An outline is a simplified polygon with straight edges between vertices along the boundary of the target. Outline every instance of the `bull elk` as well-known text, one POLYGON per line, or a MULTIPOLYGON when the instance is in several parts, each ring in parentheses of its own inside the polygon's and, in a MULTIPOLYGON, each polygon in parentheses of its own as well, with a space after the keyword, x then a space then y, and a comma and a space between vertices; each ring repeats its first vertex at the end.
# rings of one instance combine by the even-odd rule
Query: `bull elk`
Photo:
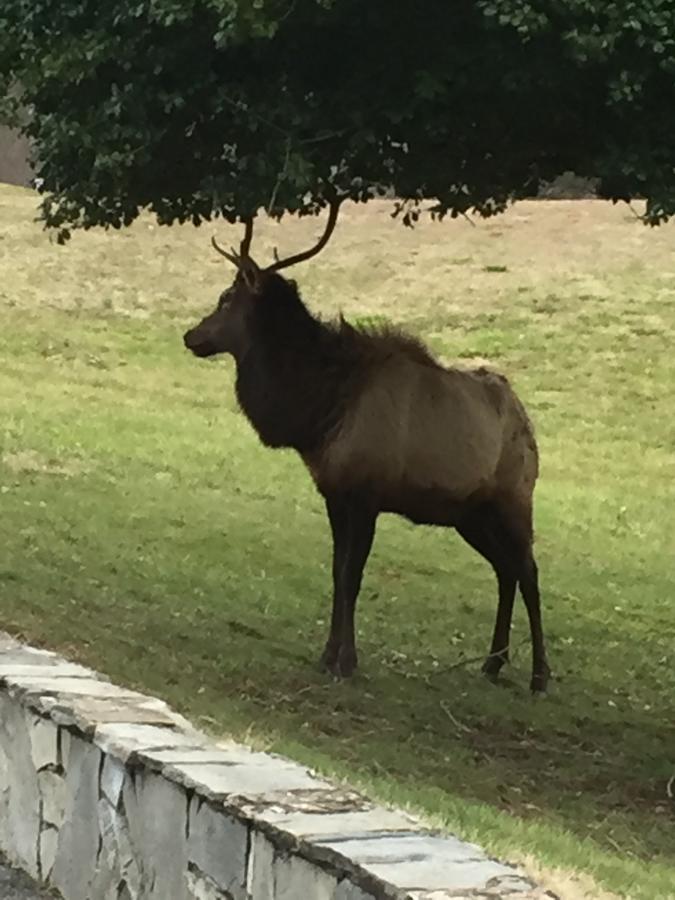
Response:
POLYGON ((357 329, 343 320, 331 325, 314 317, 303 303, 295 283, 279 274, 280 270, 315 255, 325 245, 336 223, 338 202, 332 203, 325 232, 313 248, 262 268, 249 255, 253 222, 249 218, 239 252, 226 252, 213 240, 214 247, 237 268, 233 284, 220 295, 216 309, 183 336, 185 345, 198 358, 229 352, 236 362, 236 393, 239 405, 266 447, 292 447, 299 453, 325 503, 333 541, 333 600, 331 624, 321 663, 338 676, 351 676, 357 664, 354 627, 355 608, 379 513, 396 513, 416 524, 454 527, 464 540, 492 565, 498 582, 498 607, 491 649, 481 670, 494 681, 508 659, 511 623, 516 587, 520 588, 529 618, 532 647, 532 692, 544 692, 550 675, 543 638, 537 568, 533 552, 533 493, 538 473, 538 452, 532 426, 524 408, 505 377, 482 368, 468 370, 442 366, 419 341, 392 328, 357 329))

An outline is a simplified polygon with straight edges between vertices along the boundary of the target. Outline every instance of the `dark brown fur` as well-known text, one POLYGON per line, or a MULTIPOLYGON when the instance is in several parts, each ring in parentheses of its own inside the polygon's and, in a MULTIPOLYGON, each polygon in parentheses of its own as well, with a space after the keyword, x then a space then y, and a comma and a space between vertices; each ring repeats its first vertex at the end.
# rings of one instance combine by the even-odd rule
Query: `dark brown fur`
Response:
POLYGON ((451 526, 494 567, 499 587, 499 607, 491 650, 483 669, 493 679, 507 660, 512 609, 516 587, 519 583, 530 619, 533 648, 532 690, 545 690, 549 673, 542 636, 537 571, 532 551, 532 496, 538 472, 537 448, 532 428, 523 406, 504 377, 487 369, 465 370, 442 367, 420 342, 393 329, 359 330, 342 321, 330 325, 313 318, 301 300, 294 282, 256 268, 252 273, 240 272, 231 288, 222 295, 218 309, 185 335, 185 345, 200 357, 230 351, 237 363, 236 391, 239 404, 267 447, 292 447, 300 453, 325 501, 333 536, 334 601, 331 628, 322 659, 325 666, 338 674, 350 675, 356 665, 354 609, 379 512, 395 512, 417 523, 451 526))

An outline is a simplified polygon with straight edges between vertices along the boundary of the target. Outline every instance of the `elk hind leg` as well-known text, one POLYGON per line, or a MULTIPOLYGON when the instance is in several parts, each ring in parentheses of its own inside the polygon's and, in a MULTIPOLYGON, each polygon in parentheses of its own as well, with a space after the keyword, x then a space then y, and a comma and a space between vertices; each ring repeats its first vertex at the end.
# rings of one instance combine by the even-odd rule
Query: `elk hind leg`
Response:
POLYGON ((551 673, 547 660, 543 634, 538 576, 538 568, 530 546, 523 565, 519 581, 520 590, 527 610, 531 633, 532 647, 532 674, 530 688, 533 693, 545 693, 551 673))
POLYGON ((457 529, 466 542, 489 562, 493 568, 498 582, 498 606, 494 630, 489 654, 482 667, 482 672, 491 680, 496 680, 501 668, 508 662, 511 624, 518 574, 518 570, 513 558, 514 550, 509 534, 502 524, 497 510, 491 505, 485 505, 472 512, 457 529))

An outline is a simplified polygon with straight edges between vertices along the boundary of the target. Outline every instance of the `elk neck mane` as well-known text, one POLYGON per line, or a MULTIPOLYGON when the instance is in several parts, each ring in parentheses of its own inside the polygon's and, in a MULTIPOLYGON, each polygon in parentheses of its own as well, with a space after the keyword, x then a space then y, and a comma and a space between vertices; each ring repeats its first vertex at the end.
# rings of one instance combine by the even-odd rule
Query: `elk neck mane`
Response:
POLYGON ((314 450, 322 444, 341 420, 351 401, 379 363, 398 355, 412 357, 424 365, 440 367, 422 344, 392 328, 368 329, 356 328, 342 319, 333 323, 325 322, 313 316, 303 302, 294 283, 275 274, 267 278, 263 295, 256 300, 250 323, 250 348, 237 363, 236 391, 239 404, 265 445, 272 447, 291 447, 302 453, 314 450))

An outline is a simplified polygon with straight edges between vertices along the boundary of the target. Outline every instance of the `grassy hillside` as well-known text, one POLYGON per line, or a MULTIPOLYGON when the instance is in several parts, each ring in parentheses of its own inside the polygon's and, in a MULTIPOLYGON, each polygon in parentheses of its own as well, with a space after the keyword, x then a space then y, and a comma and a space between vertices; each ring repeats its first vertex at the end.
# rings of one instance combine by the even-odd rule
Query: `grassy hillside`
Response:
MULTIPOLYGON (((674 805, 665 788, 675 769, 675 607, 672 572, 675 546, 675 325, 673 227, 649 232, 625 209, 592 201, 523 203, 493 222, 426 224, 412 232, 391 221, 387 205, 349 208, 326 252, 294 272, 311 307, 325 315, 382 316, 406 324, 446 360, 486 361, 508 373, 533 416, 541 444, 542 474, 536 497, 537 546, 550 659, 557 678, 546 701, 530 699, 528 632, 522 603, 515 613, 515 658, 500 688, 481 679, 478 661, 488 649, 496 602, 492 572, 452 532, 414 527, 383 516, 357 612, 362 670, 351 683, 335 684, 315 670, 329 616, 330 546, 322 505, 296 456, 263 449, 233 402, 231 362, 199 362, 182 350, 182 331, 212 305, 232 274, 209 247, 207 229, 159 229, 145 219, 126 232, 78 234, 65 249, 52 245, 36 223, 34 194, 5 186, 0 197, 0 627, 105 670, 114 679, 161 695, 209 729, 266 744, 412 808, 513 860, 528 858, 566 898, 614 893, 648 900, 675 897, 674 805), (552 870, 556 867, 588 875, 587 888, 552 870)), ((262 260, 309 243, 318 223, 305 221, 262 228, 253 252, 262 260)), ((220 228, 222 241, 235 241, 236 230, 220 228)))

